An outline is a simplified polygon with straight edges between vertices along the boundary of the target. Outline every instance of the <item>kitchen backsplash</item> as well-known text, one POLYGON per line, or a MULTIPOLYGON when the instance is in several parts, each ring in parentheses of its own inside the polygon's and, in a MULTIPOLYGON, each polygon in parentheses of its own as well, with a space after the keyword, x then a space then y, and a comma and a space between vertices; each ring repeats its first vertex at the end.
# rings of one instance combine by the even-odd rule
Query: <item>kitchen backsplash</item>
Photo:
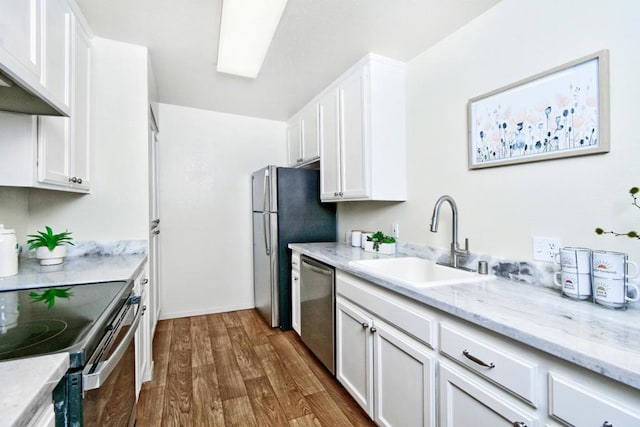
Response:
MULTIPOLYGON (((74 246, 67 246, 67 257, 90 256, 109 256, 124 255, 143 254, 147 253, 147 240, 118 240, 116 241, 74 241, 74 246)), ((30 258, 35 258, 35 250, 29 250, 27 244, 21 246, 21 257, 30 258)))

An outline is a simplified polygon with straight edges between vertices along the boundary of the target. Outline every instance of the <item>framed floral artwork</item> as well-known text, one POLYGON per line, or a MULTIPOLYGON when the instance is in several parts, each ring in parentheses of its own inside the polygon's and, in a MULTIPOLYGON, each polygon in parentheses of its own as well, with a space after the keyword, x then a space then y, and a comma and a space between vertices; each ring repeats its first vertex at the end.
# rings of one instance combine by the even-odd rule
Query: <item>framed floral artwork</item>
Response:
POLYGON ((608 51, 603 50, 472 99, 468 103, 468 124, 469 168, 474 169, 609 152, 609 76, 608 51))

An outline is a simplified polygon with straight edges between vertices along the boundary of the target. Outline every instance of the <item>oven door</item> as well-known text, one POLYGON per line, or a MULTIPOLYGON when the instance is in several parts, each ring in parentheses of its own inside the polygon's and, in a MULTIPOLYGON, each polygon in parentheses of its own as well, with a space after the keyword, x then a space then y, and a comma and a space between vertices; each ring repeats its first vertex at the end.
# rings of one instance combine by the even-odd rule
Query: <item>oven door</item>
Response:
POLYGON ((135 392, 135 347, 134 337, 142 315, 142 311, 137 304, 138 300, 133 297, 125 306, 124 312, 113 326, 115 332, 106 337, 96 351, 94 359, 85 368, 82 375, 83 401, 83 426, 133 426, 135 422, 136 397, 135 392))

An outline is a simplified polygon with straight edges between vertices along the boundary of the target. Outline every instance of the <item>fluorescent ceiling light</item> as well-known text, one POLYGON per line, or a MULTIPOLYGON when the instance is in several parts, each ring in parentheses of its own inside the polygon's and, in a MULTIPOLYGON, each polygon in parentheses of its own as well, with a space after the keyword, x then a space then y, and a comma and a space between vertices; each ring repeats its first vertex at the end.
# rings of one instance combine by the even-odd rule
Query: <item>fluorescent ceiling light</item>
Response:
POLYGON ((256 79, 287 2, 287 0, 223 0, 221 24, 218 52, 217 71, 256 79))

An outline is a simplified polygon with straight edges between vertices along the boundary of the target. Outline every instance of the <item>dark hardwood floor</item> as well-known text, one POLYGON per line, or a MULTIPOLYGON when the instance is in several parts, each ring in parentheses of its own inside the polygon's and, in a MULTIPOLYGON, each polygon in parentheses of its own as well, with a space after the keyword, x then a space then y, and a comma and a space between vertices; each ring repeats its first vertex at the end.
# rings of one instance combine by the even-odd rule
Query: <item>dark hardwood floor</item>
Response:
POLYGON ((233 312, 160 321, 157 327, 153 348, 155 365, 153 381, 144 384, 138 404, 137 426, 301 426, 370 426, 375 425, 357 404, 302 343, 295 331, 282 331, 268 327, 254 309, 233 312))

